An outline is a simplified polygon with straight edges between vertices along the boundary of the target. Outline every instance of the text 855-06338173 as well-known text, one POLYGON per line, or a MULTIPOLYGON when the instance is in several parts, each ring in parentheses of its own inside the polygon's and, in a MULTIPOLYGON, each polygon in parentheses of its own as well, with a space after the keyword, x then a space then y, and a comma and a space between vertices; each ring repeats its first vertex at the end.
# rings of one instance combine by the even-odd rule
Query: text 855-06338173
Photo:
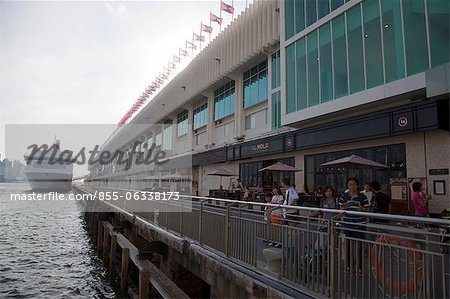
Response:
POLYGON ((131 200, 154 201, 152 200, 158 201, 179 200, 179 192, 155 192, 139 191, 133 192, 129 191, 124 193, 116 191, 112 191, 98 192, 98 191, 94 193, 94 198, 97 198, 99 200, 104 200, 106 201, 122 199, 131 200))

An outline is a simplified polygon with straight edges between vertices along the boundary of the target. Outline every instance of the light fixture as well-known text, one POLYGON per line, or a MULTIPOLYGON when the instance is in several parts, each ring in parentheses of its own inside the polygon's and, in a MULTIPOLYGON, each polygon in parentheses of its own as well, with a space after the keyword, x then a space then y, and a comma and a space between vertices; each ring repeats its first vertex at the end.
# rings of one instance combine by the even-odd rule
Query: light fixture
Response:
POLYGON ((220 58, 215 58, 215 59, 220 65, 221 59, 220 58))

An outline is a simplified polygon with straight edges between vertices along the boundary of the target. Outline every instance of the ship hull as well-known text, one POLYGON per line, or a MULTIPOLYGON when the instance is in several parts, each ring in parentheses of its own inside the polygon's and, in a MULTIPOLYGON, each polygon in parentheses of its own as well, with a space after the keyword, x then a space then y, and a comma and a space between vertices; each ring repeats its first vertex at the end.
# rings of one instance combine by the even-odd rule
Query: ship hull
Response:
POLYGON ((45 172, 43 171, 37 172, 29 171, 25 171, 25 175, 29 184, 33 191, 55 191, 66 192, 71 190, 72 186, 72 173, 45 172))

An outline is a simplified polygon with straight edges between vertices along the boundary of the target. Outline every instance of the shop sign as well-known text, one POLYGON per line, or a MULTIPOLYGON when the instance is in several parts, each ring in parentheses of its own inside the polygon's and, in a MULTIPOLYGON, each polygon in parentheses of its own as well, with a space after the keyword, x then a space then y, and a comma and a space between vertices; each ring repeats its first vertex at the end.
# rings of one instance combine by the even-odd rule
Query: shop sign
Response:
POLYGON ((442 169, 429 169, 429 175, 447 175, 449 174, 449 170, 448 168, 444 168, 442 169))

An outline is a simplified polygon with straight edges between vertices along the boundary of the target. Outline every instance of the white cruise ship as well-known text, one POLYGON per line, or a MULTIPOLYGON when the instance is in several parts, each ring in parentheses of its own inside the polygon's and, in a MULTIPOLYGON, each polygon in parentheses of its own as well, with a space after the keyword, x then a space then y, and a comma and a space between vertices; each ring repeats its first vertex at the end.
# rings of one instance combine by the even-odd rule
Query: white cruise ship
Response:
POLYGON ((71 190, 72 186, 73 170, 73 163, 50 163, 49 159, 52 157, 59 157, 60 153, 60 144, 59 140, 56 140, 53 145, 54 149, 47 152, 41 161, 40 160, 42 150, 34 154, 30 161, 27 161, 31 152, 24 155, 26 162, 24 173, 33 191, 58 191, 63 192, 71 190))

